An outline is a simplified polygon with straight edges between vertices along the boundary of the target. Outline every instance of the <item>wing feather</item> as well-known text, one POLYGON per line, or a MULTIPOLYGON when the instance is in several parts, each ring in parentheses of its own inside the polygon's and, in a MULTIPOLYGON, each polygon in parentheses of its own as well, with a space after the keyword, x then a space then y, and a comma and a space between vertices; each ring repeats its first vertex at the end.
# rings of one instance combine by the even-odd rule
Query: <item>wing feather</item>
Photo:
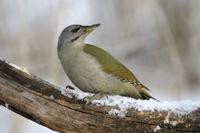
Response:
POLYGON ((130 81, 136 81, 134 80, 138 81, 134 74, 126 67, 122 64, 116 59, 111 55, 104 50, 93 45, 86 44, 83 50, 86 53, 91 55, 96 58, 97 61, 101 64, 102 68, 106 73, 115 75, 116 76, 122 79, 124 79, 130 81))
POLYGON ((107 73, 115 76, 121 80, 125 82, 129 82, 134 86, 140 90, 142 89, 146 89, 146 90, 150 91, 147 87, 140 83, 133 73, 126 67, 122 64, 116 59, 114 57, 104 50, 93 45, 87 44, 86 44, 83 49, 84 52, 95 57, 97 61, 101 64, 102 69, 107 73))

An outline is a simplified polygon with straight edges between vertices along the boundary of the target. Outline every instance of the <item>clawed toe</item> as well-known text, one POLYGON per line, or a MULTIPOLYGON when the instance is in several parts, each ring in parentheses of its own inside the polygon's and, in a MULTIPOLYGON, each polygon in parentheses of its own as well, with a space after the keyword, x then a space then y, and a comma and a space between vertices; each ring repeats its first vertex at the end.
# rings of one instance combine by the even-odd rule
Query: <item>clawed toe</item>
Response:
POLYGON ((68 85, 64 88, 74 90, 75 88, 69 85, 68 85))
POLYGON ((107 98, 109 97, 105 94, 101 93, 98 93, 91 96, 88 96, 84 97, 83 101, 86 101, 86 105, 90 104, 93 100, 99 100, 103 98, 103 97, 107 97, 107 98))

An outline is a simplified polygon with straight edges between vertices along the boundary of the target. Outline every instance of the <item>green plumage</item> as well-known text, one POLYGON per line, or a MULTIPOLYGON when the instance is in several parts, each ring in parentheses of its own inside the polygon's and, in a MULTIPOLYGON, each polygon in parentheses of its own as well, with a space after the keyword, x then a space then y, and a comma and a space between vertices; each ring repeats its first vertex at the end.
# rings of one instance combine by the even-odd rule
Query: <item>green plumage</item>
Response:
POLYGON ((96 58, 96 60, 100 63, 103 70, 103 71, 107 73, 115 76, 123 81, 127 81, 133 84, 134 87, 137 88, 143 98, 143 99, 147 99, 152 98, 158 101, 158 100, 154 98, 150 95, 148 93, 146 90, 150 91, 149 90, 149 89, 139 82, 133 73, 127 68, 117 60, 111 55, 104 50, 93 45, 87 44, 86 44, 83 49, 84 52, 90 55, 91 55, 96 58))
POLYGON ((125 80, 133 81, 137 80, 137 79, 129 69, 127 68, 113 57, 108 53, 102 49, 97 47, 93 45, 86 44, 84 47, 83 51, 86 53, 91 55, 96 58, 97 61, 101 64, 103 71, 109 74, 115 75, 116 76, 122 79, 127 79, 125 80))
POLYGON ((65 72, 69 78, 77 87, 83 91, 95 93, 101 93, 115 95, 120 95, 132 97, 136 99, 147 99, 154 98, 147 92, 148 88, 141 84, 132 72, 111 55, 102 49, 92 45, 84 43, 84 40, 90 32, 91 32, 101 24, 95 24, 88 26, 76 25, 72 25, 65 28, 60 35, 57 49, 58 51, 58 55, 65 72))

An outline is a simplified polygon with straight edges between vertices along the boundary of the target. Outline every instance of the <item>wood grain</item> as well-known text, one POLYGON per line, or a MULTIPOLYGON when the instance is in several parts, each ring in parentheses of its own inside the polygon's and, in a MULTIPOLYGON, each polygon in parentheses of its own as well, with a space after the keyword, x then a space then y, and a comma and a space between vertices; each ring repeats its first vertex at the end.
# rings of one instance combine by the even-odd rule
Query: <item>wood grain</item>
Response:
POLYGON ((33 75, 25 73, 24 72, 13 67, 4 61, 0 60, 0 104, 21 115, 27 118, 51 129, 59 132, 66 133, 72 132, 77 133, 140 133, 147 132, 147 133, 156 131, 161 133, 180 132, 200 132, 200 109, 197 110, 187 115, 178 116, 170 112, 158 112, 144 111, 140 112, 133 109, 128 111, 125 117, 121 118, 107 113, 112 107, 105 106, 101 107, 93 105, 86 105, 83 102, 73 98, 72 99, 62 95, 60 90, 55 86, 33 75), (161 129, 159 130, 155 130, 158 125, 161 129))

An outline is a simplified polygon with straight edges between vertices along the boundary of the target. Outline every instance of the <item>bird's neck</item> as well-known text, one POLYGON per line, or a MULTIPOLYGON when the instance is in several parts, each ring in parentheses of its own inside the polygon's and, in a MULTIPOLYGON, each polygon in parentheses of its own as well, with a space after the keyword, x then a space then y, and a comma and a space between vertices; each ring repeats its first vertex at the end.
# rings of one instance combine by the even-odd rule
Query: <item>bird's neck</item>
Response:
POLYGON ((58 55, 61 60, 66 60, 64 61, 69 63, 72 60, 79 56, 81 52, 86 44, 82 41, 69 42, 65 41, 59 41, 57 48, 58 55))
POLYGON ((65 40, 66 39, 59 39, 57 47, 58 52, 59 52, 66 49, 83 48, 85 44, 84 41, 85 40, 78 40, 73 42, 65 40))

